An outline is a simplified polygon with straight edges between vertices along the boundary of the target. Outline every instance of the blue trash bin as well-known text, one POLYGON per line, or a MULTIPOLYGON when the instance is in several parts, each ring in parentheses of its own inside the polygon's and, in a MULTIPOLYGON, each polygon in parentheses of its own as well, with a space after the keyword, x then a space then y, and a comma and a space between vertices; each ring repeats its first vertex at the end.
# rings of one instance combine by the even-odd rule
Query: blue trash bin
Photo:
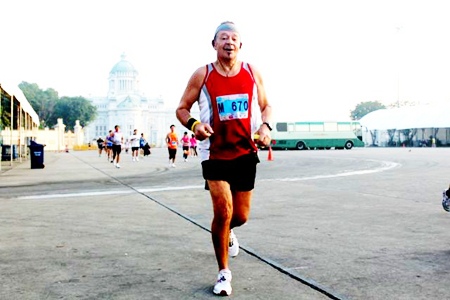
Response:
MULTIPOLYGON (((11 160, 11 145, 2 145, 2 155, 1 160, 3 161, 7 161, 11 160)), ((17 145, 12 145, 12 159, 14 160, 18 158, 18 156, 17 145)))
POLYGON ((31 141, 30 142, 30 149, 31 165, 31 169, 41 169, 45 167, 44 162, 44 145, 36 143, 37 142, 31 141))

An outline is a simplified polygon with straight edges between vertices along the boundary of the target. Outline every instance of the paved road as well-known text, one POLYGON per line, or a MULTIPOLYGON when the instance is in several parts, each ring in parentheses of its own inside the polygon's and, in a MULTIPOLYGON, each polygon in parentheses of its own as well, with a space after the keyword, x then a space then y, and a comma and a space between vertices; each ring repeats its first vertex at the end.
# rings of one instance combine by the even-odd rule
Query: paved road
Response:
MULTIPOLYGON (((243 252, 230 262, 233 275, 233 299, 450 299, 450 244, 448 240, 450 219, 440 206, 441 192, 449 183, 450 149, 399 148, 395 149, 358 148, 347 151, 274 151, 274 161, 267 161, 267 151, 262 151, 250 223, 236 230, 243 252)), ((202 188, 201 171, 197 157, 177 164, 177 168, 168 168, 165 149, 154 149, 151 156, 136 163, 131 162, 130 156, 124 155, 121 169, 117 169, 94 152, 45 153, 46 169, 31 170, 26 162, 0 175, 0 299, 212 299, 211 288, 217 271, 208 229, 212 218, 209 196, 202 188)))

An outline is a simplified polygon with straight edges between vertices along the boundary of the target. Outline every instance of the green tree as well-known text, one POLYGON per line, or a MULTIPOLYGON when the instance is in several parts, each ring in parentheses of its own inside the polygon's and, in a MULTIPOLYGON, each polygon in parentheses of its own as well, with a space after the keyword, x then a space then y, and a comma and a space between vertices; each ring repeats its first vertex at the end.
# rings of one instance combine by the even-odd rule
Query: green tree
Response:
POLYGON ((355 109, 351 111, 350 112, 350 116, 352 120, 358 120, 360 119, 364 116, 369 113, 377 110, 387 108, 383 104, 378 101, 369 101, 365 102, 362 102, 356 105, 355 109))
POLYGON ((40 89, 36 83, 23 82, 18 85, 29 102, 38 115, 41 123, 39 128, 52 127, 57 124, 57 119, 62 118, 67 130, 71 130, 73 131, 76 119, 80 121, 80 125, 84 127, 91 121, 95 119, 96 115, 96 107, 92 105, 90 101, 82 97, 58 97, 58 92, 51 88, 44 90, 40 89))
POLYGON ((53 117, 55 105, 58 100, 58 92, 51 88, 44 91, 40 89, 36 83, 31 84, 23 81, 19 85, 19 87, 22 91, 29 102, 38 115, 41 123, 39 128, 50 127, 55 124, 50 121, 53 117))
POLYGON ((11 108, 11 104, 10 99, 7 99, 2 93, 1 97, 1 101, 0 114, 1 115, 0 122, 0 130, 2 130, 6 127, 9 127, 11 124, 11 112, 10 114, 11 108))
POLYGON ((96 112, 96 107, 92 105, 90 101, 83 97, 61 97, 56 103, 54 113, 50 119, 52 124, 56 124, 58 118, 62 118, 67 130, 74 130, 75 121, 79 119, 81 127, 85 127, 90 122, 95 119, 97 111, 96 112))
POLYGON ((396 129, 389 129, 387 130, 389 138, 388 142, 388 146, 395 146, 394 137, 395 137, 396 129))
POLYGON ((414 129, 403 129, 402 132, 405 138, 404 142, 403 143, 407 146, 413 146, 413 138, 416 136, 417 132, 417 128, 412 128, 414 129))

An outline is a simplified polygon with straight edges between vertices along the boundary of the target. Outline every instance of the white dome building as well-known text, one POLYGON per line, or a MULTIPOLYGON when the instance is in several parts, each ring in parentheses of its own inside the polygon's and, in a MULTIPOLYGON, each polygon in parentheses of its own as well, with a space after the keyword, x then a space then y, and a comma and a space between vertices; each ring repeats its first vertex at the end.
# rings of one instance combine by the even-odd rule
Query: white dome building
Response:
POLYGON ((139 76, 138 72, 130 62, 126 60, 125 54, 122 54, 120 61, 114 65, 109 74, 109 88, 107 93, 107 97, 97 97, 88 99, 97 107, 97 115, 96 119, 84 128, 86 143, 100 137, 105 138, 109 130, 113 130, 115 125, 120 125, 125 140, 132 134, 133 130, 137 129, 139 133, 143 133, 150 145, 159 147, 164 144, 164 139, 168 131, 169 123, 174 122, 175 116, 174 110, 165 110, 163 98, 158 98, 148 99, 139 89, 139 76))

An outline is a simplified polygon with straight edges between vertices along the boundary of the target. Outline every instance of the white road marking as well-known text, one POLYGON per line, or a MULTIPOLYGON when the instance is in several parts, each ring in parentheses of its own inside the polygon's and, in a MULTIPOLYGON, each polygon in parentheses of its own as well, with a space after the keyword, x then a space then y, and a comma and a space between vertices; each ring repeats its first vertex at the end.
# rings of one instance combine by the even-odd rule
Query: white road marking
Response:
MULTIPOLYGON (((57 198, 76 197, 99 196, 104 196, 122 194, 130 194, 136 191, 129 189, 127 190, 118 190, 95 192, 72 193, 58 194, 39 195, 25 196, 19 197, 16 199, 27 200, 31 200, 57 198)), ((139 192, 143 193, 163 191, 171 191, 180 190, 195 189, 204 188, 204 186, 185 186, 181 187, 168 187, 140 189, 135 189, 139 192)))
MULTIPOLYGON (((381 172, 398 167, 402 164, 386 161, 381 161, 382 165, 377 168, 366 170, 351 171, 334 174, 305 177, 282 178, 268 179, 260 179, 257 181, 280 181, 289 182, 310 180, 349 176, 362 175, 381 172)), ((131 189, 126 190, 104 191, 75 193, 57 194, 38 195, 24 196, 16 198, 22 200, 30 200, 47 199, 58 198, 79 197, 102 196, 134 193, 135 191, 131 189)), ((137 192, 144 193, 166 191, 172 191, 194 189, 203 189, 204 185, 197 185, 195 186, 169 187, 147 188, 136 188, 137 192)))
POLYGON ((262 179, 257 181, 284 181, 288 182, 297 181, 302 181, 320 179, 349 176, 362 175, 374 173, 381 172, 394 168, 401 166, 401 164, 393 162, 385 161, 381 161, 382 166, 374 169, 364 170, 352 171, 334 174, 324 175, 319 175, 307 177, 282 178, 270 179, 262 179))

